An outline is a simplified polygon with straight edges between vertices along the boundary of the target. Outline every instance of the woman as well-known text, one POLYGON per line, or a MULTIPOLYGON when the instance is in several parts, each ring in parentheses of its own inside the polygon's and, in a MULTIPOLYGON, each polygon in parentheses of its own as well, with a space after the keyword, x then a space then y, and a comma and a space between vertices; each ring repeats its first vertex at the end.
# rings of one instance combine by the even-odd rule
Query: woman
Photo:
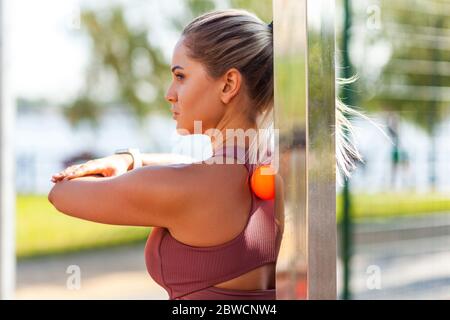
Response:
MULTIPOLYGON (((210 136, 213 154, 208 161, 186 164, 174 164, 156 165, 153 155, 142 155, 142 168, 131 169, 135 166, 133 154, 118 154, 71 167, 52 177, 55 184, 49 195, 49 201, 61 212, 81 219, 110 224, 154 227, 148 240, 145 252, 147 267, 151 276, 168 291, 170 299, 275 299, 275 270, 283 229, 283 199, 277 199, 277 211, 274 207, 275 199, 263 200, 251 192, 248 179, 256 166, 263 162, 270 163, 270 158, 262 158, 253 163, 255 144, 266 145, 257 149, 267 151, 267 141, 260 142, 255 136, 245 135, 234 144, 226 130, 234 130, 237 136, 239 132, 260 129, 273 107, 273 48, 272 25, 267 25, 254 15, 242 10, 221 10, 207 13, 193 20, 184 30, 174 49, 171 68, 173 79, 166 96, 177 124, 177 130, 182 134, 201 133, 210 136), (201 126, 201 132, 196 131, 194 120, 201 126), (226 159, 227 165, 221 164, 226 159)), ((282 195, 282 180, 276 176, 277 194, 282 195)))
MULTIPOLYGON (((155 281, 166 289, 171 299, 276 299, 275 284, 275 269, 284 227, 283 182, 279 174, 275 175, 276 189, 275 199, 261 200, 250 189, 249 178, 258 164, 271 162, 268 139, 245 133, 254 130, 267 129, 273 110, 273 37, 272 24, 267 25, 248 11, 231 9, 209 12, 198 17, 186 26, 173 52, 172 67, 173 80, 166 94, 180 134, 202 133, 210 137, 213 153, 209 160, 188 164, 176 164, 179 160, 164 159, 158 155, 117 154, 68 168, 52 178, 56 183, 49 195, 49 199, 60 212, 86 220, 110 224, 154 227, 146 245, 145 254, 148 271, 155 281), (239 160, 227 165, 221 164, 225 158, 239 160), (244 136, 235 145, 234 136, 244 136), (227 130, 235 131, 230 139, 227 130)), ((357 150, 343 135, 344 130, 352 129, 343 112, 358 114, 337 100, 337 164, 347 177, 355 159, 361 159, 357 150)))

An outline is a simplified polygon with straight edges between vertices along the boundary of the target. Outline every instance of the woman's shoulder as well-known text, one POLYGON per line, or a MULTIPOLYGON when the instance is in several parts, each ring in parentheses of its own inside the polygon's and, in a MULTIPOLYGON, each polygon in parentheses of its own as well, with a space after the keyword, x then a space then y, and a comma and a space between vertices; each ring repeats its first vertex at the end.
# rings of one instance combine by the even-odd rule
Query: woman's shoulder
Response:
POLYGON ((245 196, 248 196, 248 171, 244 165, 230 159, 224 159, 227 161, 220 161, 219 157, 215 157, 200 161, 187 164, 182 164, 166 165, 167 169, 172 170, 174 174, 166 176, 175 179, 172 183, 179 184, 179 187, 189 194, 189 202, 192 206, 194 211, 209 210, 216 209, 224 203, 228 202, 230 198, 239 201, 245 200, 245 196))
POLYGON ((191 183, 191 192, 197 204, 195 211, 190 213, 189 219, 186 220, 170 229, 171 233, 183 242, 201 246, 202 245, 206 246, 225 242, 238 234, 244 226, 247 219, 249 208, 251 204, 251 197, 250 190, 248 186, 248 176, 246 168, 241 164, 236 163, 230 164, 223 163, 205 162, 203 161, 195 164, 190 164, 182 169, 186 171, 186 175, 192 177, 191 183), (224 220, 224 215, 228 218, 224 220), (202 234, 201 238, 198 234, 202 234))
POLYGON ((223 191, 231 192, 234 190, 242 191, 242 187, 245 187, 245 183, 248 176, 248 171, 244 163, 240 162, 235 159, 228 157, 214 156, 204 160, 190 164, 185 168, 194 178, 192 183, 202 183, 207 190, 216 190, 223 189, 223 191))

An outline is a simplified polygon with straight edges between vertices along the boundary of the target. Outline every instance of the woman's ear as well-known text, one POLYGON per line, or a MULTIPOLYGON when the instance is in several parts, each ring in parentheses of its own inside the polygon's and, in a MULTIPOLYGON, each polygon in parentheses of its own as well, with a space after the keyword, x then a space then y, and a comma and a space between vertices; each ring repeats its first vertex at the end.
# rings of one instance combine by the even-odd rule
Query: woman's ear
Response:
POLYGON ((222 79, 223 79, 221 84, 222 88, 221 93, 221 99, 224 104, 228 104, 239 92, 241 86, 242 80, 242 76, 240 72, 235 68, 232 68, 226 72, 222 79))

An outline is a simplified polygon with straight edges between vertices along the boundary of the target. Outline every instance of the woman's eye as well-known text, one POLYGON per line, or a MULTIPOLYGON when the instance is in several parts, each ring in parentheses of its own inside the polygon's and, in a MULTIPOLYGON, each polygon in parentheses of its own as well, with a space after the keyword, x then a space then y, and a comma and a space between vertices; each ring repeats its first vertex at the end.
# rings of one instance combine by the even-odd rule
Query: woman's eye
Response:
POLYGON ((181 80, 185 77, 182 75, 178 74, 177 76, 176 74, 177 79, 181 80))

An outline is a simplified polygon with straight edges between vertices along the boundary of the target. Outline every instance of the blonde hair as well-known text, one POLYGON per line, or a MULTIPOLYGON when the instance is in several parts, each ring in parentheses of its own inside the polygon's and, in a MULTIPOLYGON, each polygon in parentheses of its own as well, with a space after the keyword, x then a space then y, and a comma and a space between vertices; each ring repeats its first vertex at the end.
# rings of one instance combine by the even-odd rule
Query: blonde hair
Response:
MULTIPOLYGON (((352 116, 360 117, 367 120, 371 123, 392 143, 392 141, 382 129, 379 124, 363 113, 359 107, 346 105, 340 98, 338 94, 336 94, 336 108, 335 115, 336 163, 337 173, 336 177, 339 185, 343 186, 343 178, 351 178, 351 174, 354 169, 356 169, 358 162, 365 163, 363 157, 358 150, 354 141, 355 134, 354 131, 354 127, 351 122, 352 116)), ((359 78, 357 74, 349 78, 337 78, 336 83, 338 87, 355 82, 359 78)))
MULTIPOLYGON (((339 96, 336 93, 336 99, 335 103, 336 107, 335 118, 335 122, 336 156, 337 180, 340 185, 343 185, 342 175, 347 178, 351 178, 351 173, 356 167, 356 161, 363 162, 364 161, 362 156, 356 147, 353 140, 354 136, 354 132, 353 127, 347 115, 360 115, 360 113, 343 103, 339 96)), ((338 86, 354 82, 357 78, 357 76, 352 77, 347 79, 343 78, 337 78, 336 83, 338 86)))
POLYGON ((216 79, 222 76, 231 68, 239 70, 243 77, 243 85, 251 102, 252 107, 241 111, 248 121, 256 126, 256 139, 253 139, 249 149, 249 158, 252 163, 260 163, 263 159, 258 156, 257 152, 264 157, 272 149, 270 145, 273 123, 274 87, 273 60, 273 33, 271 28, 254 14, 242 9, 225 9, 207 12, 197 17, 186 26, 182 32, 183 42, 191 59, 201 62, 210 77, 216 79))

